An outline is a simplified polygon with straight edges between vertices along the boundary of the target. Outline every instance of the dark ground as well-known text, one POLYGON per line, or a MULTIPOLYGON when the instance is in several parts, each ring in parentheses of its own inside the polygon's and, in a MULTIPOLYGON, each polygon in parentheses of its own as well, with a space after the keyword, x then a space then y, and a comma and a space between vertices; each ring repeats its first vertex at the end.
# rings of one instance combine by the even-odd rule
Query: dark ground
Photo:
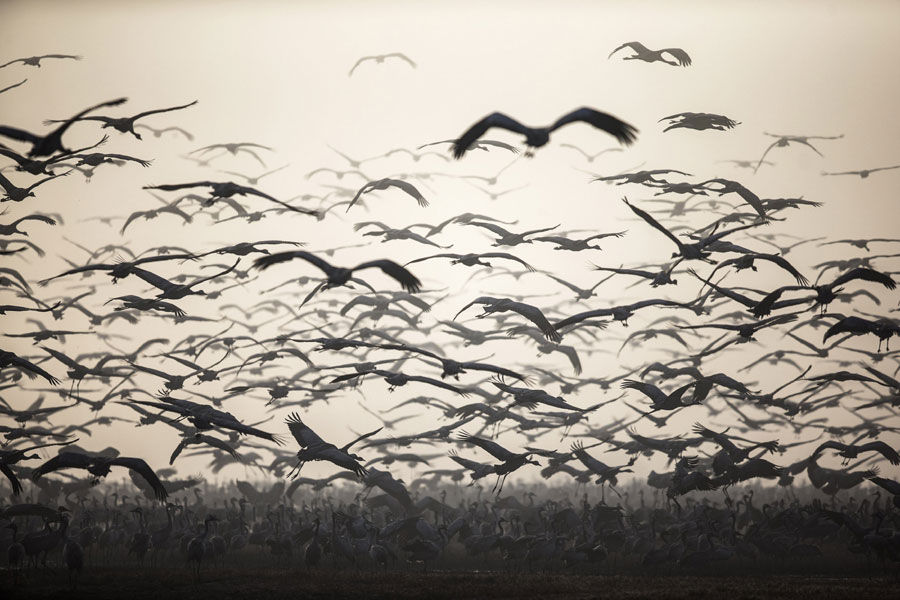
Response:
POLYGON ((218 569, 203 573, 198 584, 187 569, 163 569, 91 568, 82 575, 75 590, 70 589, 65 573, 58 569, 31 572, 14 590, 10 588, 12 574, 3 571, 0 598, 85 598, 123 600, 181 598, 226 600, 232 598, 292 598, 354 598, 395 599, 418 598, 463 600, 469 598, 490 599, 563 598, 567 599, 682 598, 729 600, 779 598, 827 600, 834 598, 892 598, 900 592, 900 579, 883 576, 834 577, 820 576, 701 576, 663 575, 643 576, 625 575, 603 576, 550 573, 396 572, 380 573, 325 569, 311 572, 296 568, 278 569, 218 569))

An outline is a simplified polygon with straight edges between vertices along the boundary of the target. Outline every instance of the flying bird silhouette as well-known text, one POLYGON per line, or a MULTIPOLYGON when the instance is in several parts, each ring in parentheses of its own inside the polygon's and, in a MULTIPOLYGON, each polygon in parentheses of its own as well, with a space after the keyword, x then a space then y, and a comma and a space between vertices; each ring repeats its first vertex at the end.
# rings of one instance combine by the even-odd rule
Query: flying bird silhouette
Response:
POLYGON ((808 141, 814 139, 831 140, 844 138, 843 134, 835 136, 806 136, 784 135, 765 133, 767 136, 777 138, 765 151, 757 163, 753 173, 755 173, 763 163, 766 157, 771 150, 776 147, 784 148, 792 144, 800 144, 808 147, 821 157, 823 156, 819 150, 808 141))
POLYGON ((48 59, 71 59, 77 61, 82 60, 83 56, 62 54, 48 54, 44 55, 34 56, 15 59, 1 65, 0 68, 2 68, 20 62, 24 65, 41 68, 41 61, 48 59))
POLYGON ((506 298, 497 298, 486 296, 477 298, 462 308, 454 317, 453 321, 463 312, 470 307, 477 304, 483 305, 483 313, 475 318, 483 318, 494 313, 511 311, 518 313, 536 325, 549 340, 557 342, 561 340, 561 336, 538 308, 531 305, 519 302, 506 298))
POLYGON ((28 154, 29 157, 48 156, 58 153, 64 153, 71 152, 62 145, 62 137, 71 125, 85 115, 99 108, 117 106, 126 102, 128 98, 120 98, 115 100, 104 102, 90 107, 80 112, 73 117, 65 121, 50 133, 43 136, 36 135, 27 131, 7 126, 0 126, 0 136, 31 144, 32 147, 28 154))
POLYGON ((304 251, 288 251, 261 257, 255 260, 254 266, 262 270, 269 268, 273 265, 297 258, 304 260, 312 264, 324 272, 327 278, 325 282, 319 284, 307 298, 307 300, 320 290, 347 285, 351 281, 356 283, 365 284, 362 281, 353 277, 354 272, 371 268, 377 268, 390 277, 396 280, 406 291, 414 293, 421 289, 421 281, 404 267, 392 261, 384 259, 364 262, 351 268, 336 267, 311 253, 304 251))
POLYGON ((397 179, 386 178, 381 180, 371 181, 360 188, 348 206, 345 212, 347 212, 358 202, 362 195, 369 193, 376 190, 385 190, 391 187, 400 189, 414 198, 421 207, 426 207, 430 204, 413 184, 397 179))
POLYGON ((364 56, 358 59, 348 73, 348 77, 352 76, 355 70, 363 63, 367 61, 373 61, 377 64, 383 64, 387 58, 395 58, 405 62, 413 68, 417 68, 417 64, 404 54, 397 52, 379 55, 364 56))
MULTIPOLYGON (((549 142, 550 134, 557 129, 565 125, 576 122, 585 122, 612 135, 623 145, 630 145, 636 139, 637 129, 613 116, 590 108, 580 108, 560 118, 549 127, 530 128, 499 112, 492 113, 472 126, 454 143, 453 152, 455 158, 460 159, 472 145, 478 141, 489 129, 497 127, 524 135, 526 145, 531 149, 542 147, 549 142)), ((531 150, 525 154, 530 156, 531 150)))
POLYGON ((94 483, 109 474, 112 467, 121 466, 136 472, 151 486, 157 499, 163 501, 167 498, 168 494, 155 472, 143 459, 130 457, 109 457, 101 455, 92 456, 85 453, 65 450, 67 451, 60 451, 56 457, 50 459, 32 471, 31 477, 35 481, 39 480, 43 475, 60 470, 74 468, 86 470, 95 477, 94 483))
POLYGON ((188 104, 167 108, 150 110, 142 112, 130 117, 86 116, 80 116, 67 120, 45 120, 44 124, 67 123, 79 121, 98 121, 103 123, 102 128, 112 128, 123 133, 129 133, 139 140, 142 139, 141 135, 134 131, 135 121, 154 114, 169 112, 183 109, 197 104, 196 100, 188 104))
POLYGON ((381 428, 360 436, 340 448, 325 441, 303 422, 297 412, 289 414, 285 422, 301 449, 296 455, 297 464, 289 475, 292 479, 298 475, 305 462, 324 460, 355 473, 360 478, 366 476, 367 470, 362 464, 362 460, 359 456, 349 453, 350 448, 357 443, 366 439, 380 432, 381 428))
POLYGON ((840 172, 822 172, 822 176, 858 175, 862 180, 868 178, 870 174, 877 172, 896 169, 900 168, 900 165, 895 165, 893 166, 881 167, 868 169, 840 172))
POLYGON ((668 126, 662 131, 667 132, 673 129, 684 128, 698 130, 706 130, 710 129, 719 131, 723 131, 734 128, 741 123, 722 115, 703 113, 684 112, 664 117, 658 121, 669 120, 668 126))
POLYGON ((687 67, 691 65, 692 61, 689 55, 682 48, 666 48, 658 50, 650 50, 640 42, 632 41, 623 44, 612 51, 608 57, 609 60, 615 53, 627 47, 633 51, 633 55, 624 57, 623 60, 640 60, 646 62, 663 62, 669 65, 687 67), (668 60, 662 55, 669 54, 674 60, 668 60))

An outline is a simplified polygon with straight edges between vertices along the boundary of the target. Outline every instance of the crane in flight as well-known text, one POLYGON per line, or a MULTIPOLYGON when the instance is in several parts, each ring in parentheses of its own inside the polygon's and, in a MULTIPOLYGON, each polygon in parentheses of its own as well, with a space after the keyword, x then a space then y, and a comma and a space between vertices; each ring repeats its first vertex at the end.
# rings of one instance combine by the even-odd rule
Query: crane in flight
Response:
POLYGON ((455 158, 459 159, 490 129, 496 127, 524 135, 526 144, 529 148, 525 156, 533 156, 533 149, 541 147, 548 143, 552 132, 570 123, 585 122, 612 135, 623 145, 629 145, 636 140, 637 128, 613 116, 590 108, 584 107, 575 110, 559 118, 551 125, 544 127, 532 127, 526 126, 502 113, 496 112, 491 114, 474 124, 454 143, 453 152, 455 158))
POLYGON ((294 478, 298 476, 302 467, 306 462, 315 461, 326 461, 353 472, 360 478, 366 477, 367 471, 362 462, 362 458, 349 452, 350 448, 357 443, 370 437, 381 431, 381 427, 371 432, 362 435, 340 448, 324 440, 302 421, 298 413, 294 412, 287 417, 285 422, 293 436, 301 448, 296 454, 297 464, 288 476, 294 478))
POLYGON ((653 62, 663 62, 669 65, 674 66, 688 67, 692 64, 692 60, 686 51, 680 48, 665 48, 658 50, 651 50, 639 42, 633 41, 622 44, 610 53, 608 59, 621 50, 627 47, 635 53, 622 59, 625 60, 639 60, 650 63, 653 62), (669 55, 675 60, 666 59, 665 54, 669 55))

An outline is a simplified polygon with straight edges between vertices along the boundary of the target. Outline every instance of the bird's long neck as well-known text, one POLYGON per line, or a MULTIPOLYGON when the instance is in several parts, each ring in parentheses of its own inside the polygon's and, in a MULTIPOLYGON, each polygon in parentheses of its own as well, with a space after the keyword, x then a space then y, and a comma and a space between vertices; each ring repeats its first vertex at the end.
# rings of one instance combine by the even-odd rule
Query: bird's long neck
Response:
POLYGON ((69 522, 69 518, 63 518, 60 524, 58 534, 61 539, 66 539, 66 533, 68 528, 69 522))

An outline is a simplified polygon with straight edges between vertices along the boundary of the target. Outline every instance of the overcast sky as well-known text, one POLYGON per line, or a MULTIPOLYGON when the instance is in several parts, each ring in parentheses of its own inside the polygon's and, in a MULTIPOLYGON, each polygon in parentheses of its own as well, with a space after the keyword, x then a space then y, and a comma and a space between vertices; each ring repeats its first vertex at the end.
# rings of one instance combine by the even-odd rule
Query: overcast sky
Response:
MULTIPOLYGON (((40 69, 16 64, 0 70, 0 89, 27 78, 27 84, 0 95, 0 123, 43 132, 43 119, 62 119, 100 101, 127 96, 127 104, 98 114, 124 115, 199 101, 190 109, 146 118, 148 126, 180 125, 195 136, 193 143, 173 134, 138 140, 112 130, 104 150, 154 160, 151 168, 102 166, 88 183, 78 172, 39 187, 34 200, 7 207, 4 223, 34 211, 62 214, 66 224, 53 228, 36 223, 26 229, 48 256, 3 258, 34 282, 67 269, 63 257, 82 265, 88 257, 63 237, 93 249, 107 243, 124 244, 136 252, 166 244, 198 252, 241 241, 277 239, 305 242, 312 251, 365 242, 366 246, 339 252, 331 260, 340 265, 378 256, 405 262, 438 250, 403 241, 382 244, 353 230, 353 223, 375 219, 397 228, 414 223, 435 223, 467 211, 519 223, 510 229, 629 231, 624 238, 601 240, 602 250, 568 254, 541 243, 509 250, 535 266, 586 288, 600 279, 590 264, 616 267, 666 263, 675 246, 634 216, 620 200, 623 196, 654 211, 652 188, 591 183, 591 173, 607 175, 640 168, 672 168, 690 173, 689 182, 723 177, 739 181, 763 198, 805 197, 824 206, 785 213, 766 232, 833 238, 898 236, 897 170, 859 177, 824 177, 820 173, 900 164, 896 27, 900 14, 898 2, 188 2, 4 2, 0 8, 0 62, 47 52, 82 55, 82 61, 45 61, 40 69), (458 136, 473 122, 496 110, 532 125, 545 125, 580 105, 612 113, 641 130, 633 147, 588 162, 563 142, 594 152, 618 146, 613 138, 586 125, 569 125, 529 159, 501 151, 471 152, 459 163, 431 156, 415 162, 402 155, 368 161, 361 169, 370 179, 403 175, 431 201, 426 209, 396 190, 369 195, 365 207, 334 211, 324 222, 300 215, 219 224, 199 213, 187 227, 171 216, 132 223, 124 236, 118 233, 125 215, 159 205, 142 185, 230 179, 220 169, 255 175, 265 170, 250 156, 222 156, 205 168, 183 158, 190 151, 212 143, 247 141, 274 148, 260 153, 268 168, 289 165, 257 186, 279 199, 326 194, 334 184, 358 189, 364 179, 308 173, 319 167, 348 168, 329 145, 359 160, 458 136), (612 49, 634 39, 651 48, 680 47, 694 60, 689 68, 622 60, 628 49, 607 58, 612 49), (844 135, 843 139, 814 142, 824 158, 801 146, 773 149, 758 174, 720 161, 759 158, 773 139, 763 134, 844 135), (741 123, 730 131, 663 130, 662 117, 686 111, 722 114, 741 123), (359 57, 401 51, 418 64, 365 62, 347 76, 359 57), (508 166, 496 185, 426 173, 492 176, 508 166), (475 185, 496 190, 523 188, 493 201, 475 185), (120 216, 108 227, 90 218, 120 216)), ((559 316, 651 297, 693 300, 700 287, 685 273, 678 286, 655 289, 620 276, 601 286, 597 298, 575 304, 568 292, 543 275, 468 281, 475 271, 435 260, 411 268, 440 301, 422 323, 449 318, 478 295, 554 294, 529 301, 559 316)), ((250 306, 267 296, 261 292, 290 277, 320 275, 313 267, 299 261, 278 267, 216 301, 190 297, 177 303, 189 314, 217 319, 215 323, 177 325, 149 316, 136 326, 116 322, 102 331, 131 337, 113 342, 127 351, 153 336, 178 341, 189 334, 221 331, 227 303, 250 306)), ((667 357, 678 345, 658 340, 616 354, 624 337, 665 314, 656 310, 610 326, 597 354, 578 342, 586 377, 608 377, 667 357)), ((95 450, 111 445, 162 466, 179 437, 159 424, 136 429, 126 425, 100 429, 79 444, 95 450)), ((314 404, 303 416, 324 437, 338 444, 379 424, 357 406, 362 395, 350 390, 329 403, 314 404)), ((525 338, 480 347, 448 349, 447 355, 525 369, 537 366, 572 376, 571 366, 559 355, 541 356, 525 338)), ((100 273, 89 280, 72 277, 35 290, 42 299, 78 293, 87 282, 99 286, 85 304, 102 313, 104 301, 122 294, 148 294, 142 281, 123 280, 114 287, 100 273)), ((707 370, 732 372, 771 349, 800 348, 779 332, 763 332, 756 343, 741 345, 715 359, 707 370)), ((282 434, 289 402, 264 408, 260 393, 226 402, 226 409, 247 423, 273 417, 263 428, 282 434)), ((457 252, 492 251, 490 238, 475 227, 453 226, 432 240, 457 252)), ((732 417, 694 408, 673 419, 664 431, 639 422, 639 432, 660 437, 685 432, 693 421, 726 426, 732 417)), ((844 246, 807 246, 789 254, 795 265, 814 280, 813 264, 861 254, 844 246)), ((431 390, 409 386, 389 395, 383 380, 370 379, 362 387, 367 405, 377 411, 431 390)), ((729 277, 729 285, 769 289, 792 282, 783 273, 764 267, 729 277)), ((93 335, 45 343, 70 355, 109 349, 93 335)), ((768 391, 794 375, 794 368, 758 369, 743 377, 768 391)), ((70 148, 93 143, 102 135, 97 122, 74 125, 64 140, 70 148)), ((411 409, 419 416, 398 426, 397 436, 443 424, 435 410, 411 409)), ((886 315, 899 304, 897 294, 869 287, 884 303, 858 299, 855 308, 886 315)), ((595 386, 566 398, 583 407, 619 394, 618 383, 605 396, 595 386)), ((153 271, 167 277, 212 273, 198 266, 166 263, 153 271)), ((47 327, 88 330, 86 318, 70 311, 62 322, 38 315, 47 327)), ((593 424, 636 414, 617 402, 590 417, 593 424)), ((39 392, 7 389, 1 397, 18 408, 30 404, 39 392)), ((312 286, 295 284, 279 289, 279 299, 297 305, 312 286)), ((77 406, 50 419, 56 425, 87 420, 91 411, 77 406)), ((0 347, 30 356, 43 356, 28 340, 6 339, 0 347)), ((33 331, 34 326, 15 314, 3 318, 3 332, 33 331)), ((695 229, 721 216, 708 210, 681 220, 695 229)), ((185 473, 202 472, 203 459, 180 459, 177 464, 185 473)), ((180 373, 175 363, 142 357, 139 363, 180 373)), ((378 289, 393 289, 394 281, 376 273, 366 278, 378 289)), ((137 386, 155 392, 162 380, 135 376, 137 386)), ((434 369, 411 360, 403 369, 436 376, 434 369)), ((547 447, 568 447, 555 431, 539 443, 547 447)), ((318 356, 323 365, 351 362, 349 355, 318 356)), ((520 145, 520 136, 494 131, 489 137, 520 145)), ((187 387, 217 397, 224 384, 187 387)), ((222 473, 230 477, 259 476, 235 465, 222 473)), ((795 435, 774 429, 757 437, 792 440, 795 435)), ((856 423, 844 409, 829 412, 835 422, 856 423)), ((344 335, 351 321, 330 324, 329 334, 344 335)), ((64 379, 65 367, 51 360, 42 366, 64 379)), ((82 387, 101 397, 104 385, 87 380, 82 387)), ((523 440, 511 433, 498 439, 516 449, 523 440)), ((847 345, 874 350, 874 339, 860 339, 847 345)), ((608 463, 617 464, 625 455, 597 451, 608 463)), ((5 175, 21 186, 32 177, 13 172, 5 175)), ((882 270, 897 271, 897 260, 874 263, 882 270)), ((816 373, 837 369, 806 359, 816 373)), ((806 329, 804 336, 818 344, 822 331, 806 329)), ((461 453, 482 461, 488 457, 475 448, 461 453)), ((330 474, 334 468, 316 465, 309 474, 330 474)), ((429 339, 413 331, 407 341, 420 344, 429 339)), ((642 473, 658 463, 642 460, 635 468, 642 473)), ((329 298, 350 299, 348 293, 332 290, 329 298)), ((644 398, 630 391, 629 402, 642 405, 644 398)), ((14 294, 3 292, 2 303, 15 304, 14 294)), ((299 368, 293 362, 278 374, 289 375, 299 368)), ((279 334, 270 324, 258 336, 279 334)), ((207 262, 232 264, 228 255, 207 262)), ((696 351, 711 339, 691 341, 696 351)), ((108 414, 129 415, 116 406, 108 414)), ((485 330, 491 323, 467 322, 485 330)))

